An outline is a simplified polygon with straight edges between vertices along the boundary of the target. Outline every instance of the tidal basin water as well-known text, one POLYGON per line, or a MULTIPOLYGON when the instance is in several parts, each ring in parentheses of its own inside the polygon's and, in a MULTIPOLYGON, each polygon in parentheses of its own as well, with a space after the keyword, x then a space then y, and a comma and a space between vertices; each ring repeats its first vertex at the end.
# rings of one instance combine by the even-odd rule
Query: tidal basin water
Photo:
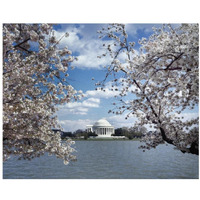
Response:
POLYGON ((137 147, 142 144, 138 141, 76 141, 74 146, 77 152, 73 153, 77 156, 77 162, 72 162, 67 166, 63 164, 63 161, 53 156, 45 155, 39 158, 33 159, 32 161, 20 160, 13 158, 10 159, 3 164, 3 178, 6 179, 199 179, 199 157, 191 154, 184 154, 177 150, 174 150, 174 147, 170 145, 161 145, 154 149, 148 150, 144 152, 137 147))

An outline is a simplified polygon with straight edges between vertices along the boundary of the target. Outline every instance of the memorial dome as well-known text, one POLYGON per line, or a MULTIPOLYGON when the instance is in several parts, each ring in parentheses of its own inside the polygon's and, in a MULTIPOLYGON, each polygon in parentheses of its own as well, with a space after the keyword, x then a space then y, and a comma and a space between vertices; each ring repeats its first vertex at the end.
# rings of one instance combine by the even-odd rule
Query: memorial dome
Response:
POLYGON ((96 134, 97 135, 99 136, 97 137, 112 137, 112 134, 114 134, 114 127, 105 119, 101 119, 99 120, 93 125, 88 125, 87 124, 86 129, 89 134, 91 132, 96 134))
POLYGON ((107 127, 112 125, 105 119, 101 119, 99 120, 93 125, 97 127, 98 126, 107 127))

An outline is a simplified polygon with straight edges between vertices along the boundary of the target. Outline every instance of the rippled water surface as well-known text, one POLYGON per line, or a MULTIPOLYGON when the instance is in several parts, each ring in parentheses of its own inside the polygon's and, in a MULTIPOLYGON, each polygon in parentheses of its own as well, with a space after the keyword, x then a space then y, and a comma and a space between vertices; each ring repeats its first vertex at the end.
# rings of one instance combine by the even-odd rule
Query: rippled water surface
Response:
POLYGON ((170 145, 161 145, 154 149, 144 152, 137 147, 141 145, 141 143, 137 141, 76 141, 75 145, 77 160, 76 162, 72 162, 67 166, 63 164, 63 161, 53 156, 46 155, 32 160, 32 161, 17 160, 16 158, 11 158, 3 164, 3 178, 6 179, 195 179, 199 178, 198 156, 190 154, 184 154, 176 150, 170 145))

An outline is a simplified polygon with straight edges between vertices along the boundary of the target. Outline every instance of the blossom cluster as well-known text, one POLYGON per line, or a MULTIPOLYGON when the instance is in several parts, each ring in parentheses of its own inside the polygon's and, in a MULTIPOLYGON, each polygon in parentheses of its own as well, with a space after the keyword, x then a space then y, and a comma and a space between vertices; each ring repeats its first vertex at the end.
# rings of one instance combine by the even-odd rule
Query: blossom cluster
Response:
MULTIPOLYGON (((163 25, 162 28, 154 28, 154 33, 148 38, 143 38, 137 42, 141 45, 139 51, 134 48, 135 42, 129 42, 125 25, 121 24, 112 24, 107 27, 99 31, 100 37, 111 42, 106 45, 102 45, 105 50, 104 56, 109 55, 113 58, 112 62, 107 68, 107 73, 106 78, 113 73, 116 78, 112 81, 115 86, 120 83, 119 78, 123 75, 124 81, 117 87, 122 88, 119 95, 120 99, 120 105, 115 104, 117 109, 116 114, 121 114, 126 111, 130 111, 128 115, 135 115, 139 120, 141 125, 149 124, 160 132, 161 140, 158 136, 155 144, 160 144, 163 140, 178 147, 183 151, 188 151, 197 155, 198 151, 195 149, 198 145, 198 137, 193 137, 193 140, 187 138, 190 127, 198 126, 198 118, 189 121, 185 121, 178 116, 187 109, 193 110, 198 105, 199 97, 199 29, 198 24, 183 24, 175 28, 170 25, 163 25), (127 101, 122 100, 130 93, 130 88, 134 86, 134 88, 131 92, 134 99, 127 101), (125 60, 120 59, 121 54, 126 55, 125 60), (195 142, 195 148, 191 147, 195 142), (183 137, 186 139, 183 144, 183 137)), ((106 79, 101 83, 104 84, 106 79)))
MULTIPOLYGON (((59 41, 54 37, 52 25, 46 24, 4 24, 3 27, 3 153, 5 161, 11 155, 16 155, 20 158, 29 159, 39 156, 47 152, 63 159, 65 164, 76 158, 71 153, 75 150, 70 146, 74 143, 70 140, 65 143, 61 142, 60 135, 53 132, 52 127, 59 127, 55 114, 56 110, 56 105, 76 100, 83 94, 78 95, 76 90, 67 82, 67 71, 74 59, 71 55, 71 51, 67 47, 63 49, 58 48, 59 41)), ((64 35, 68 38, 68 33, 64 35)))

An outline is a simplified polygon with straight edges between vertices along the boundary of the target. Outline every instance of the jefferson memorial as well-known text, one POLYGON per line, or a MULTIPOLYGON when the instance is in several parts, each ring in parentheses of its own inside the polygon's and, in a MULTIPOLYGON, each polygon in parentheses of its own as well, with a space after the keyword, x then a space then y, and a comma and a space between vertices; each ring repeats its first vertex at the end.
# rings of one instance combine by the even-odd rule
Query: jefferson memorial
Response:
POLYGON ((98 135, 98 137, 113 137, 110 135, 114 134, 114 127, 105 119, 101 119, 99 120, 93 125, 88 125, 86 126, 87 132, 92 132, 98 135))

